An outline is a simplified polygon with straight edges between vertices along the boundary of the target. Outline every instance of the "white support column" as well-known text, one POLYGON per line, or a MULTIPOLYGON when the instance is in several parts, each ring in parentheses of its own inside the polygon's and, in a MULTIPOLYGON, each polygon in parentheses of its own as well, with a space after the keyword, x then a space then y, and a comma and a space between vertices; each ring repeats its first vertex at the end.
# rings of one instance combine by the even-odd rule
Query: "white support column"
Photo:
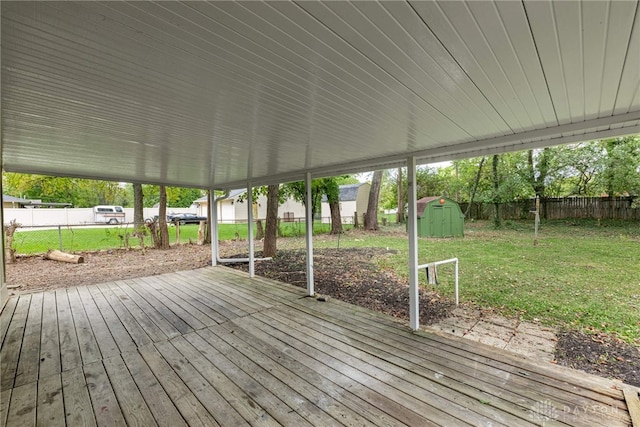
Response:
POLYGON ((417 193, 415 181, 416 171, 416 161, 414 156, 407 159, 407 171, 408 191, 407 195, 408 203, 408 219, 409 263, 410 319, 410 326, 413 331, 419 329, 419 308, 417 267, 418 265, 418 251, 416 203, 417 193))
POLYGON ((313 223, 312 200, 312 182, 311 173, 306 173, 305 185, 306 193, 305 203, 306 217, 306 239, 307 261, 307 292, 309 296, 314 296, 314 289, 313 255, 313 223))
MULTIPOLYGON (((4 209, 0 208, 0 230, 2 233, 2 238, 0 238, 0 254, 2 255, 2 259, 0 261, 0 312, 3 308, 8 299, 8 290, 5 278, 5 258, 6 260, 4 241, 4 225, 3 210, 4 209)), ((0 180, 0 194, 2 194, 2 185, 0 180)), ((2 151, 0 141, 0 159, 2 151)))
POLYGON ((218 248, 218 220, 217 211, 218 203, 216 199, 214 189, 210 189, 210 198, 211 204, 209 207, 209 225, 211 232, 211 250, 212 266, 217 266, 218 248))
POLYGON ((250 181, 247 186, 247 192, 248 214, 248 232, 249 254, 249 276, 254 278, 255 274, 254 244, 253 227, 253 207, 252 186, 250 181))

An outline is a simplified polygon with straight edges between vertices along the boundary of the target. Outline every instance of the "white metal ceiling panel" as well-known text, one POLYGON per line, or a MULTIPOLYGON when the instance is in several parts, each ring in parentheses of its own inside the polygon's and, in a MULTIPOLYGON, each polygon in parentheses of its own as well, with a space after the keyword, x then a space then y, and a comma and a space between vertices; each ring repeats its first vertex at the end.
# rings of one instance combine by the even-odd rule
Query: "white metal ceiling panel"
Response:
POLYGON ((305 170, 320 175, 400 165, 412 154, 427 162, 640 131, 640 13, 637 1, 556 2, 548 1, 504 2, 500 1, 276 2, 5 2, 0 3, 2 18, 2 163, 5 170, 193 186, 227 188, 246 184, 301 179, 305 170))

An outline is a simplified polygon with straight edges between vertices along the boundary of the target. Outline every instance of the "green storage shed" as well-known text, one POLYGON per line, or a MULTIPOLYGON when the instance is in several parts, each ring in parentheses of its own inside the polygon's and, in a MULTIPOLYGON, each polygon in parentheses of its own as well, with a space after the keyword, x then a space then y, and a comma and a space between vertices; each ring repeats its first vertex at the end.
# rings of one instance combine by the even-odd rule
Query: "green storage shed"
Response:
POLYGON ((454 201, 450 199, 442 197, 425 197, 417 201, 417 218, 418 237, 463 237, 464 217, 458 204, 454 201))

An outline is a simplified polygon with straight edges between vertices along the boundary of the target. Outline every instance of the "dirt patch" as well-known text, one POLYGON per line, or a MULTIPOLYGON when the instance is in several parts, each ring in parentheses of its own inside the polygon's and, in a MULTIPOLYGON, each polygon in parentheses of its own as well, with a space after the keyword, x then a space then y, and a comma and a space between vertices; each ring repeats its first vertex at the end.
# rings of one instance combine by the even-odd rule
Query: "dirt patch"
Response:
MULTIPOLYGON (((85 264, 71 264, 45 260, 42 256, 20 257, 15 264, 6 263, 7 282, 12 288, 9 293, 42 291, 79 285, 92 284, 198 268, 210 265, 211 254, 209 246, 181 245, 165 251, 150 249, 144 250, 116 250, 81 253, 85 258, 85 264)), ((345 249, 316 249, 314 253, 314 268, 316 292, 407 320, 409 304, 406 280, 379 268, 374 261, 390 253, 380 248, 349 248, 345 249)), ((608 378, 615 378, 640 387, 640 352, 638 348, 605 335, 591 335, 571 331, 560 333, 556 349, 556 360, 558 364, 585 371, 608 378)), ((260 262, 255 265, 257 274, 302 287, 306 287, 306 273, 305 252, 297 249, 281 250, 273 260, 260 262)), ((440 297, 437 293, 421 290, 420 318, 423 325, 432 324, 450 316, 454 308, 453 302, 440 297)), ((227 257, 246 250, 246 242, 230 242, 221 243, 221 254, 227 257)), ((247 264, 237 264, 235 268, 247 271, 247 264)), ((286 242, 279 246, 286 247, 286 242)))
POLYGON ((189 245, 180 245, 165 251, 150 249, 144 250, 126 250, 122 249, 94 252, 76 253, 85 257, 83 264, 72 264, 47 260, 40 256, 18 257, 15 263, 6 263, 7 284, 14 290, 22 292, 33 292, 73 286, 100 283, 137 277, 150 276, 181 270, 185 270, 203 267, 211 264, 210 248, 205 246, 189 245))
MULTIPOLYGON (((315 290, 317 294, 330 296, 340 300, 378 311, 403 320, 409 320, 409 294, 407 282, 389 272, 383 271, 373 262, 377 257, 383 257, 391 253, 381 248, 348 248, 344 249, 314 249, 314 276, 315 290)), ((297 286, 306 288, 306 252, 301 250, 280 251, 272 260, 256 263, 255 268, 256 274, 297 286)), ((455 306, 451 301, 444 299, 437 293, 420 290, 420 322, 426 325, 434 323, 450 315, 455 306)), ((248 272, 248 264, 231 264, 228 266, 248 272)), ((237 257, 246 257, 246 254, 238 254, 237 257)))
POLYGON ((614 378, 635 386, 640 387, 640 349, 610 336, 603 334, 587 334, 575 331, 563 331, 558 334, 558 342, 556 348, 556 360, 558 364, 608 378, 614 378))

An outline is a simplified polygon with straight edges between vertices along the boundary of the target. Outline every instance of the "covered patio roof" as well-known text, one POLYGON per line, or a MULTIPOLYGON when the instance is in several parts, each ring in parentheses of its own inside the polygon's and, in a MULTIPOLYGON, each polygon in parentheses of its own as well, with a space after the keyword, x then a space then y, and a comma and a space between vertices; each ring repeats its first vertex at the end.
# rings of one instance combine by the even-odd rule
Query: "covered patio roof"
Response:
POLYGON ((2 1, 2 166, 10 171, 225 189, 244 187, 249 180, 256 184, 303 179, 307 171, 315 176, 399 166, 414 156, 422 163, 640 132, 640 11, 637 1, 391 2, 17 2, 2 1))

